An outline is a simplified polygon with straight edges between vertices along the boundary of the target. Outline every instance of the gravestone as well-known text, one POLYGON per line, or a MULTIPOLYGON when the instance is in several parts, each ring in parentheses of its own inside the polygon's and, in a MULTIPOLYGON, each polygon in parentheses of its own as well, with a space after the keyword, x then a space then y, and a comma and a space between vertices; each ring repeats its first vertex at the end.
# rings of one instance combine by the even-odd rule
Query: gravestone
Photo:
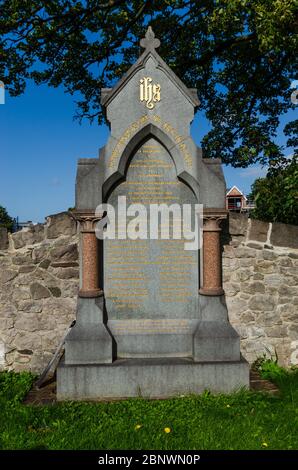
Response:
POLYGON ((57 397, 61 400, 135 397, 163 397, 189 393, 199 393, 206 389, 216 392, 227 392, 249 384, 249 371, 247 362, 241 357, 239 336, 229 323, 221 277, 220 222, 226 217, 225 202, 226 189, 220 159, 206 159, 190 137, 190 126, 199 103, 196 90, 187 88, 159 56, 156 50, 160 44, 150 27, 140 45, 146 50, 114 88, 102 90, 102 105, 110 126, 110 134, 107 144, 100 150, 98 159, 81 159, 78 163, 76 187, 76 210, 74 214, 80 225, 81 235, 81 281, 77 310, 77 321, 66 340, 64 358, 58 367, 57 380, 57 397), (199 229, 194 215, 182 237, 174 236, 173 226, 182 222, 182 215, 177 208, 193 207, 199 204, 203 206, 203 245, 194 249, 186 248, 190 234, 199 229), (117 236, 98 240, 98 223, 104 220, 107 206, 115 208, 117 214, 128 214, 127 220, 117 217, 117 236), (169 220, 151 228, 152 212, 162 205, 171 207, 169 220), (138 208, 138 218, 131 222, 129 210, 138 208), (125 236, 130 223, 134 223, 134 236, 125 236), (147 236, 140 230, 146 227, 147 236))

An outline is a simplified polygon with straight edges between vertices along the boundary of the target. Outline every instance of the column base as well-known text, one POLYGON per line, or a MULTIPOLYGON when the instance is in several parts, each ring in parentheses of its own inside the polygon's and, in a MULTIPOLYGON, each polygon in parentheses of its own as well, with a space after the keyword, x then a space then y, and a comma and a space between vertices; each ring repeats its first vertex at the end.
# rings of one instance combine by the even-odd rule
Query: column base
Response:
POLYGON ((199 296, 199 301, 201 317, 201 321, 198 325, 194 335, 193 344, 193 356, 195 361, 204 362, 219 362, 223 361, 227 362, 240 361, 240 338, 238 334, 234 329, 229 322, 227 308, 224 297, 219 295, 211 296, 207 296, 203 294, 199 296))
POLYGON ((94 298, 103 296, 104 293, 103 290, 99 289, 89 290, 83 290, 81 289, 78 294, 79 297, 82 298, 94 298))
POLYGON ((77 319, 76 324, 71 330, 65 341, 65 364, 83 364, 112 363, 114 354, 114 343, 113 338, 103 319, 104 315, 104 297, 98 299, 92 298, 79 298, 77 308, 77 319))
POLYGON ((205 288, 201 288, 200 290, 199 288, 199 294, 207 296, 219 296, 224 295, 224 290, 222 288, 212 289, 205 288))

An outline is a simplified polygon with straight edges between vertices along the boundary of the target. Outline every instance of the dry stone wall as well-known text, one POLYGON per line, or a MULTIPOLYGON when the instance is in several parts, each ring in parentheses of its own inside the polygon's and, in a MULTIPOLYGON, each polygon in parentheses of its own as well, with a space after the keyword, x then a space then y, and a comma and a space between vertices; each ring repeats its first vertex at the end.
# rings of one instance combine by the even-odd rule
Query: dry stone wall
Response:
MULTIPOLYGON (((0 368, 5 369, 41 371, 50 359, 68 327, 74 318, 79 281, 78 244, 77 225, 67 212, 47 217, 46 224, 39 224, 11 235, 1 231, 0 258, 0 368)), ((251 362, 264 354, 273 357, 277 355, 279 362, 285 365, 298 364, 298 227, 281 224, 270 224, 249 219, 245 216, 238 214, 230 215, 229 231, 225 230, 223 234, 223 267, 224 285, 231 323, 241 335, 241 347, 243 355, 251 362)))
POLYGON ((63 213, 48 217, 45 225, 39 224, 13 234, 9 236, 9 249, 0 252, 0 367, 18 371, 28 369, 37 372, 41 371, 50 359, 57 346, 71 322, 74 318, 79 279, 78 248, 78 240, 76 224, 72 218, 67 213, 63 213))
POLYGON ((241 337, 241 349, 243 354, 250 363, 264 354, 269 357, 277 358, 280 363, 287 366, 298 364, 298 227, 276 223, 272 224, 250 219, 240 214, 234 214, 230 216, 229 231, 229 240, 224 245, 223 268, 223 280, 230 321, 241 337))

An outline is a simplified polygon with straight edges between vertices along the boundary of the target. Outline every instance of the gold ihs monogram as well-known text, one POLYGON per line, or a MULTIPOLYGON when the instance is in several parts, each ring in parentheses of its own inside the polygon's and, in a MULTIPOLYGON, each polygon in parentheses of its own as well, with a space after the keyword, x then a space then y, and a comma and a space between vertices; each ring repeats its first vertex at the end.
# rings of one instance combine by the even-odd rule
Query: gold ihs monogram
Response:
POLYGON ((148 77, 144 77, 143 79, 140 79, 140 101, 146 103, 146 107, 150 109, 154 109, 155 103, 160 101, 160 93, 161 89, 160 84, 152 84, 152 78, 148 77))

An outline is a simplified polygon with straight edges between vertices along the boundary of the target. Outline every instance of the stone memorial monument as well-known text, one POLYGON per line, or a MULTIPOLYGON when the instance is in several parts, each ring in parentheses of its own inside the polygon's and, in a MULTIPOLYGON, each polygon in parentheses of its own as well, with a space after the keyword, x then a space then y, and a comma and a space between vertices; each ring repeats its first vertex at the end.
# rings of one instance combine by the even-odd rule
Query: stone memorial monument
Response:
MULTIPOLYGON (((221 276, 221 260, 220 223, 228 216, 225 207, 225 183, 220 159, 206 159, 190 137, 190 126, 199 103, 196 90, 187 88, 156 52, 160 43, 150 27, 141 42, 144 52, 113 89, 102 89, 102 105, 110 126, 110 134, 107 144, 100 150, 98 159, 79 159, 76 186, 76 208, 74 215, 80 225, 81 239, 81 284, 78 299, 76 324, 67 338, 65 346, 65 355, 57 370, 57 398, 63 400, 135 397, 164 397, 190 393, 199 393, 207 389, 213 392, 228 392, 240 387, 249 385, 249 370, 247 362, 241 357, 239 336, 229 323, 221 276), (95 209, 103 203, 116 207, 125 199, 127 205, 141 205, 146 209, 151 205, 203 205, 203 244, 201 249, 185 249, 185 239, 154 237, 125 237, 126 226, 118 221, 118 237, 98 239, 96 228, 106 212, 95 209)), ((138 223, 148 222, 150 215, 143 214, 138 223)), ((159 235, 168 228, 162 225, 158 230, 159 235)))

